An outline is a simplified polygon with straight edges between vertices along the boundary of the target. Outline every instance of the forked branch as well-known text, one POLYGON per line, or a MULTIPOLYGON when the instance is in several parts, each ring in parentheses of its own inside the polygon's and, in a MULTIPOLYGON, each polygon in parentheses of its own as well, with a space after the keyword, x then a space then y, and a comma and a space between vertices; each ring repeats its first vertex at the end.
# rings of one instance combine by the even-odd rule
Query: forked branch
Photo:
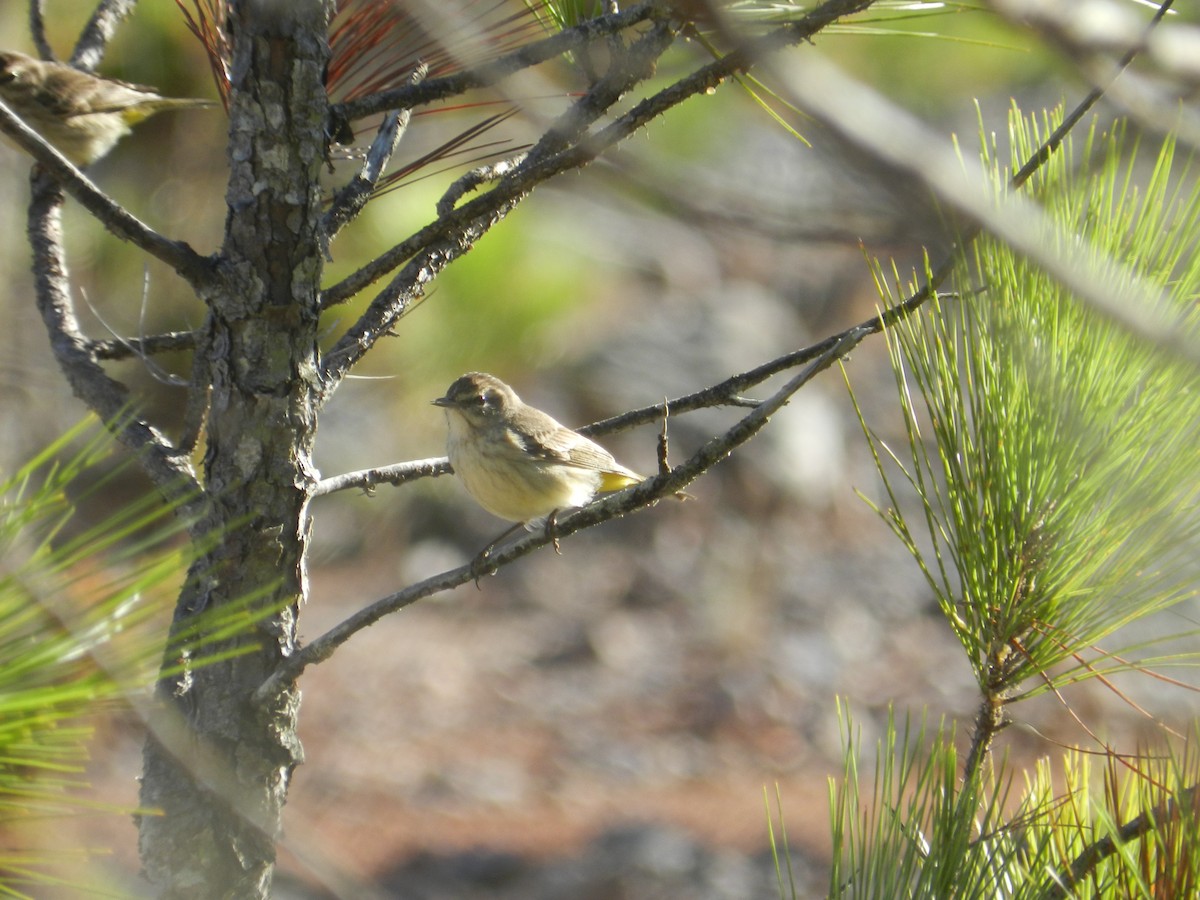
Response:
POLYGON ((48 333, 52 350, 75 394, 106 423, 118 423, 117 439, 139 456, 139 461, 166 498, 180 500, 183 514, 195 521, 201 504, 199 486, 187 457, 179 454, 164 436, 142 418, 130 418, 131 398, 126 386, 110 377, 101 366, 90 343, 80 331, 70 298, 70 284, 63 246, 61 212, 63 197, 60 187, 45 175, 36 175, 32 183, 32 197, 28 222, 28 234, 33 253, 37 305, 48 333))

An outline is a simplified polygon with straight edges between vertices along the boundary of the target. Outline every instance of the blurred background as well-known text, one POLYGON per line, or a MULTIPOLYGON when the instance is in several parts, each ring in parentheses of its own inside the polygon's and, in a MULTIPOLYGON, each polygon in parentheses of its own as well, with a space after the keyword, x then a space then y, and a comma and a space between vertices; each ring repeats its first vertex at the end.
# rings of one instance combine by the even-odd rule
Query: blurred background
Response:
MULTIPOLYGON (((877 477, 839 373, 833 369, 805 388, 756 440, 691 488, 695 502, 663 505, 564 540, 561 557, 548 550, 377 623, 302 678, 301 735, 307 752, 289 799, 278 896, 323 896, 343 879, 375 884, 384 897, 740 898, 776 895, 763 791, 780 796, 801 895, 821 894, 828 840, 827 781, 842 765, 836 698, 845 698, 869 746, 888 709, 966 721, 975 713, 972 677, 911 560, 856 492, 877 496, 877 477)), ((733 84, 676 110, 605 161, 542 188, 436 281, 429 295, 373 353, 336 395, 320 421, 316 461, 324 475, 443 454, 444 418, 429 402, 463 371, 487 370, 572 427, 701 388, 868 318, 879 303, 863 256, 895 260, 903 273, 948 245, 939 211, 868 168, 810 121, 793 119, 811 146, 787 134, 733 84)), ((908 34, 828 33, 813 48, 926 120, 938 140, 956 133, 968 155, 978 143, 979 121, 1000 135, 1013 97, 1027 111, 1078 99, 1087 88, 1043 46, 984 11, 952 6, 943 14, 894 24, 908 34)), ((309 640, 357 609, 416 580, 467 561, 506 526, 477 507, 451 478, 363 494, 346 492, 315 501, 311 599, 300 620, 309 640)), ((219 249, 223 220, 225 115, 219 110, 163 114, 145 124, 88 174, 149 225, 206 253, 219 249)), ((14 338, 0 372, 0 460, 8 468, 84 414, 57 373, 32 301, 22 213, 28 199, 28 159, 0 148, 0 192, 11 222, 0 238, 0 308, 14 338)), ((68 202, 67 230, 80 314, 95 337, 184 329, 201 323, 202 307, 165 268, 116 240, 68 202)), ((100 72, 180 96, 216 97, 205 58, 174 3, 142 3, 111 46, 100 72)), ((428 221, 456 169, 409 182, 376 201, 333 245, 328 285, 428 221)), ((128 817, 104 814, 54 826, 54 840, 107 850, 82 866, 117 892, 137 893, 136 833, 128 817)), ((118 805, 135 803, 142 733, 119 716, 103 725, 91 774, 98 797, 118 805)), ((846 369, 871 423, 885 438, 898 425, 892 376, 879 339, 855 352, 846 369)), ((1075 743, 1085 737, 1053 701, 1037 701, 1003 737, 1015 755, 1047 752, 1043 737, 1075 743)), ((1086 721, 1131 742, 1155 729, 1097 684, 1070 698, 1086 721)), ((170 431, 184 395, 133 360, 114 367, 170 431)), ((672 419, 671 452, 677 462, 739 415, 730 409, 672 419)), ((541 95, 487 138, 517 149, 567 100, 541 95)), ((450 137, 470 121, 472 111, 415 117, 396 159, 450 137)), ((656 429, 644 428, 602 440, 628 466, 653 471, 656 429)), ((51 0, 51 42, 66 57, 91 4, 51 0)), ((25 3, 0 5, 0 45, 32 53, 25 3)), ((332 345, 370 295, 328 313, 325 342, 332 345)), ((663 83, 703 57, 686 45, 658 73, 663 83)), ((1192 710, 1142 697, 1155 713, 1187 721, 1192 710)), ((148 489, 131 475, 104 502, 148 489)), ((184 355, 158 361, 186 377, 184 355)))

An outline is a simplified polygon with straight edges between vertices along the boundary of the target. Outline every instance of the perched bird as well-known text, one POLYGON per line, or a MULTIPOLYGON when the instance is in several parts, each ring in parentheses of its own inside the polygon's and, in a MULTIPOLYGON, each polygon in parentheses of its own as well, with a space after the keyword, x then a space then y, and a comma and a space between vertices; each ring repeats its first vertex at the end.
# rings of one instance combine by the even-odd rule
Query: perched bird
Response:
POLYGON ((522 402, 514 390, 499 379, 485 373, 469 373, 454 381, 444 396, 431 402, 445 409, 448 427, 448 456, 457 476, 471 495, 483 508, 503 519, 528 525, 552 515, 556 510, 584 506, 598 493, 615 491, 644 480, 642 476, 617 462, 604 447, 564 426, 546 413, 522 402))
POLYGON ((214 106, 214 101, 163 97, 150 88, 95 76, 62 63, 38 60, 14 51, 0 51, 0 99, 29 126, 77 166, 86 166, 102 157, 139 122, 162 110, 214 106))

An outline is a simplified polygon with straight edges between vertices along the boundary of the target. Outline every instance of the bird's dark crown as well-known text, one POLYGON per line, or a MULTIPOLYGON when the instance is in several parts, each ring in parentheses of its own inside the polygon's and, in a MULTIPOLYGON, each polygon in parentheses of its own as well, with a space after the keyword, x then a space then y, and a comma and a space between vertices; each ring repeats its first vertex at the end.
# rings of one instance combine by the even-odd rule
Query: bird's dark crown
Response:
POLYGON ((504 409, 519 401, 515 392, 507 385, 499 379, 486 373, 472 372, 462 376, 452 383, 443 397, 433 401, 434 405, 465 410, 473 410, 485 413, 504 409))

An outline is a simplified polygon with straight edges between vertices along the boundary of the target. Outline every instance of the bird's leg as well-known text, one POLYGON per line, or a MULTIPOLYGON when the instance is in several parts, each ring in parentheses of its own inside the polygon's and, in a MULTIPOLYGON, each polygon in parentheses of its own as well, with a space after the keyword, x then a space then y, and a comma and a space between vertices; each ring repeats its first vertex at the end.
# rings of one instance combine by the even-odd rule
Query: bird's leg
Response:
POLYGON ((477 589, 479 588, 479 578, 486 574, 494 574, 495 568, 487 569, 492 552, 496 546, 514 532, 523 527, 523 523, 517 523, 506 530, 481 550, 471 562, 470 567, 477 589))
POLYGON ((481 591, 480 578, 488 574, 494 574, 495 568, 487 569, 490 552, 490 548, 486 548, 471 561, 470 570, 476 589, 481 591))
POLYGON ((556 554, 561 555, 561 549, 557 534, 557 515, 558 509, 551 512, 547 518, 545 525, 545 534, 550 539, 556 554))
POLYGON ((670 472, 667 422, 669 415, 669 400, 664 396, 661 428, 657 443, 658 468, 659 474, 665 474, 670 472))

